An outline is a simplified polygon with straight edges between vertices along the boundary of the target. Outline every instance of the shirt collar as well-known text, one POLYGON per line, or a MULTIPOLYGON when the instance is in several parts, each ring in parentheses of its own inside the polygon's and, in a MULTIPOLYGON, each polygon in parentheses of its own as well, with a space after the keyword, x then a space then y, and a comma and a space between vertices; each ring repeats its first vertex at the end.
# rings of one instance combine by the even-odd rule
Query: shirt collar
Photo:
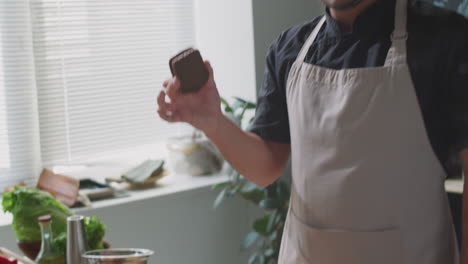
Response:
POLYGON ((357 17, 352 27, 352 32, 346 33, 341 32, 338 23, 331 17, 328 7, 326 10, 326 32, 332 36, 357 35, 389 35, 393 31, 394 25, 395 8, 396 0, 382 0, 378 1, 357 17))

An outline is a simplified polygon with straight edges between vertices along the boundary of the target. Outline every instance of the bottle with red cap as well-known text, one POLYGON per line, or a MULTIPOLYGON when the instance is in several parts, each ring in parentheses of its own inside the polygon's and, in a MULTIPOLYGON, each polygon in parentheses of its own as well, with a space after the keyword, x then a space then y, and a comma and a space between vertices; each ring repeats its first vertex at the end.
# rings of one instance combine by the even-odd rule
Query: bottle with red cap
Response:
POLYGON ((65 257, 61 254, 53 247, 52 242, 53 238, 51 228, 51 216, 43 216, 38 218, 39 223, 41 230, 42 238, 42 242, 40 251, 35 261, 38 264, 65 264, 65 257))

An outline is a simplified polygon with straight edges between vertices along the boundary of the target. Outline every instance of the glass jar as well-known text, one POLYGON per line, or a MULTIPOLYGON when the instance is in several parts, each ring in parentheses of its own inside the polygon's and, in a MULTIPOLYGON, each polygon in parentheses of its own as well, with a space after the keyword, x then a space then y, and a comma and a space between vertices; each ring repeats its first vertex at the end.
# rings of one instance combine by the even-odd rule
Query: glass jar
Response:
POLYGON ((56 250, 53 246, 52 242, 53 240, 51 228, 51 216, 43 216, 38 218, 38 221, 41 229, 41 233, 42 239, 41 248, 39 253, 35 260, 36 264, 66 264, 65 257, 56 250))
POLYGON ((224 161, 221 154, 212 142, 205 137, 201 136, 196 137, 189 135, 186 136, 174 137, 168 140, 167 147, 169 154, 169 163, 172 170, 178 174, 193 175, 191 176, 207 175, 219 172, 221 170, 224 161))

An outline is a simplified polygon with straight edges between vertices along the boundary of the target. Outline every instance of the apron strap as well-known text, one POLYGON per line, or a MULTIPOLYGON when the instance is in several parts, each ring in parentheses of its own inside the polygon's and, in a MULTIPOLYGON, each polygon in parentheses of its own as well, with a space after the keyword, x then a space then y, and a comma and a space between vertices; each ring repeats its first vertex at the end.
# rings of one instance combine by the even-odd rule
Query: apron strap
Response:
MULTIPOLYGON (((388 52, 386 60, 385 65, 393 64, 401 61, 402 60, 395 57, 405 58, 403 59, 406 60, 406 42, 408 37, 407 26, 407 14, 408 0, 397 0, 395 10, 395 27, 393 32, 391 36, 392 42, 392 46, 388 52)), ((308 38, 302 48, 296 60, 299 63, 303 63, 306 57, 308 52, 326 21, 326 16, 323 16, 322 18, 308 38)))
POLYGON ((323 17, 314 29, 312 33, 310 35, 306 42, 303 46, 298 56, 297 57, 296 62, 301 63, 303 63, 305 59, 310 48, 314 42, 326 20, 326 16, 323 16, 323 17))
POLYGON ((385 63, 385 66, 398 65, 407 63, 407 51, 406 44, 408 37, 407 26, 408 0, 397 0, 395 10, 395 27, 393 32, 391 36, 392 45, 388 52, 385 63))
POLYGON ((397 0, 396 6, 395 9, 395 24, 394 31, 392 34, 392 40, 393 42, 397 41, 402 40, 406 41, 408 36, 407 27, 407 16, 408 0, 397 0))

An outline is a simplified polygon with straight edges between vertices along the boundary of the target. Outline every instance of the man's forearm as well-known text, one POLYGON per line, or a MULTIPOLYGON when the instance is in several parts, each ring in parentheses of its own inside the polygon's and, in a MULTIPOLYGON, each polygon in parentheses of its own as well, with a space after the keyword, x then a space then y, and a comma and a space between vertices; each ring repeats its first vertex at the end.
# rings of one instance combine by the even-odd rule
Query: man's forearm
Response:
POLYGON ((266 186, 270 184, 280 177, 286 166, 287 161, 289 157, 289 145, 281 144, 267 143, 255 134, 243 131, 224 115, 219 117, 217 129, 207 133, 207 135, 219 149, 227 161, 240 173, 245 176, 250 180, 261 186, 266 186))

